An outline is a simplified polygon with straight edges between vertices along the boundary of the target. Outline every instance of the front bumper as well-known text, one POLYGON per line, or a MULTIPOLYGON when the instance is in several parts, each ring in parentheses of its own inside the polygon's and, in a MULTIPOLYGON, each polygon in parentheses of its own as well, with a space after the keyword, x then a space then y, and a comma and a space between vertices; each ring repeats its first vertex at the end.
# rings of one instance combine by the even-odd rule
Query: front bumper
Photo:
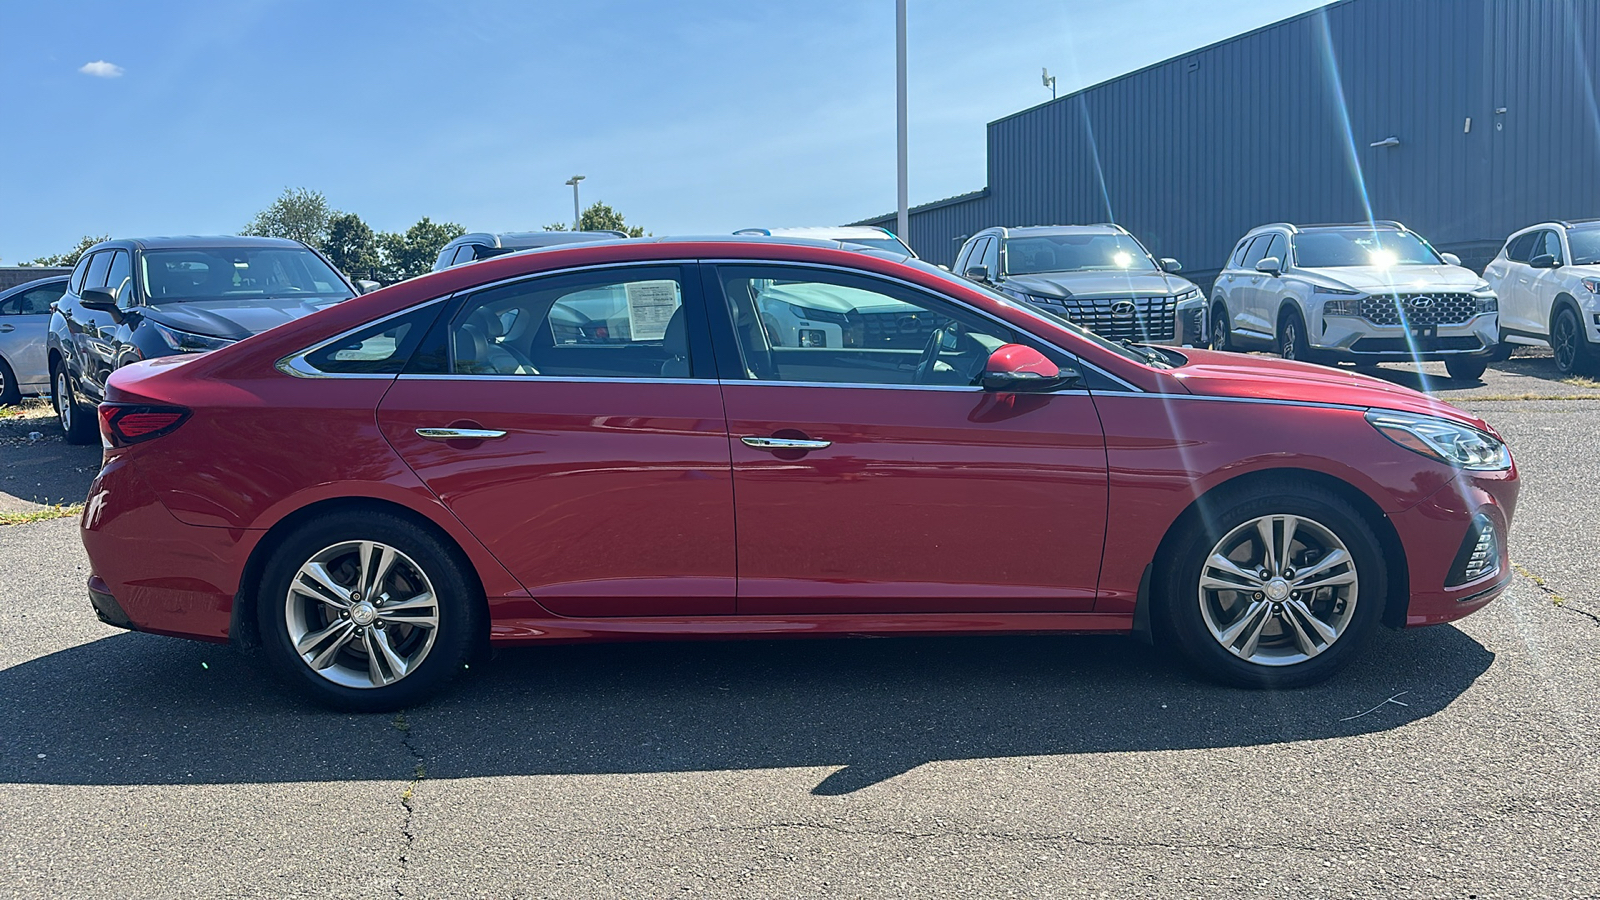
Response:
POLYGON ((1519 489, 1518 476, 1514 468, 1498 473, 1464 473, 1422 502, 1389 518, 1405 550, 1410 592, 1402 620, 1398 615, 1390 622, 1412 628, 1457 620, 1487 605, 1508 587, 1512 570, 1507 552, 1509 531, 1519 489), (1498 531, 1494 568, 1469 582, 1453 584, 1453 575, 1476 517, 1485 516, 1498 531))
POLYGON ((1328 315, 1322 317, 1320 323, 1311 326, 1310 344, 1320 353, 1343 361, 1439 361, 1453 358, 1490 355, 1498 344, 1497 315, 1485 312, 1463 323, 1445 324, 1415 330, 1402 326, 1379 326, 1357 317, 1328 315))

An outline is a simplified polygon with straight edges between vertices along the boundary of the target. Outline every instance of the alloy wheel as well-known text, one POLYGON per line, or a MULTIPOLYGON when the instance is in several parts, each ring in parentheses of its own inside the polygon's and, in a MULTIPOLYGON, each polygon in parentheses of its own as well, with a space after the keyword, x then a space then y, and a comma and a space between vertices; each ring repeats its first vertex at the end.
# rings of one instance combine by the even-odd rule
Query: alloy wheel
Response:
POLYGON ((1557 368, 1563 372, 1571 372, 1575 367, 1578 349, 1577 341, 1579 337, 1571 315, 1564 310, 1556 319, 1551 341, 1557 368))
POLYGON ((55 386, 55 401, 57 413, 64 431, 71 432, 73 409, 74 404, 70 391, 70 385, 64 366, 57 370, 55 386))
POLYGON ((1222 350, 1227 348, 1228 330, 1227 322, 1221 317, 1215 317, 1212 326, 1212 348, 1216 350, 1222 350))
POLYGON ((1281 328, 1280 349, 1280 356, 1285 359, 1296 360, 1296 350, 1298 342, 1298 338, 1296 322, 1291 318, 1284 322, 1281 328))
POLYGON ((347 541, 325 548, 306 561, 292 578, 284 603, 288 638, 301 661, 325 680, 349 688, 378 688, 393 684, 418 669, 435 644, 441 607, 430 578, 410 557, 390 545, 373 541, 347 541))
POLYGON ((1307 517, 1284 514, 1261 516, 1238 525, 1217 542, 1201 569, 1197 596, 1202 617, 1213 638, 1234 657, 1262 666, 1286 666, 1304 662, 1328 650, 1349 627, 1357 607, 1359 580, 1354 558, 1345 543, 1327 527, 1307 517))

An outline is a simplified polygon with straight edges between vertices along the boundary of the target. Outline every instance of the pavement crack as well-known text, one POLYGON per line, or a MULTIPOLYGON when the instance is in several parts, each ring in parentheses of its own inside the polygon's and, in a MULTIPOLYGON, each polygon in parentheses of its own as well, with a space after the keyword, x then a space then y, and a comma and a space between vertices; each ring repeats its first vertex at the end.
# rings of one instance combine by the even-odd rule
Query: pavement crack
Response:
POLYGON ((401 794, 400 801, 404 814, 400 830, 402 839, 401 848, 397 858, 398 870, 394 886, 394 897, 405 898, 405 885, 416 837, 414 828, 415 808, 415 791, 426 775, 425 758, 421 751, 412 743, 410 724, 403 712, 394 718, 393 727, 402 734, 402 745, 412 759, 414 765, 413 776, 401 794))
POLYGON ((1593 622, 1596 626, 1600 626, 1600 615, 1581 607, 1551 588, 1543 577, 1535 573, 1520 563, 1513 562, 1512 567, 1516 573, 1526 579, 1547 596, 1555 607, 1586 618, 1593 622))

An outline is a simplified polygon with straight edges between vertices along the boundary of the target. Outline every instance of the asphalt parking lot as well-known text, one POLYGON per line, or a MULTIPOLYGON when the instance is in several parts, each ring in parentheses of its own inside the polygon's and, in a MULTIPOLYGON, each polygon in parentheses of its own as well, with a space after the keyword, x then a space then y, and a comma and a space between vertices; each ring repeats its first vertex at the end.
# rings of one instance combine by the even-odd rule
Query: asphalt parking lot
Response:
MULTIPOLYGON (((646 644, 509 650, 436 703, 398 716, 345 716, 308 708, 276 686, 258 658, 219 647, 118 631, 97 623, 83 594, 87 568, 72 518, 0 527, 0 848, 0 895, 409 897, 922 896, 1600 897, 1600 597, 1593 560, 1600 557, 1600 467, 1588 452, 1600 430, 1600 383, 1557 381, 1549 358, 1513 358, 1475 385, 1456 384, 1428 365, 1427 387, 1493 422, 1511 442, 1525 480, 1511 547, 1518 574, 1505 597, 1457 625, 1383 635, 1357 667, 1315 689, 1273 695, 1201 684, 1161 654, 1124 638, 1040 637, 646 644)), ((66 447, 32 417, 0 418, 0 512, 80 499, 98 463, 99 448, 66 447)), ((1393 366, 1383 376, 1416 387, 1424 376, 1393 366)))

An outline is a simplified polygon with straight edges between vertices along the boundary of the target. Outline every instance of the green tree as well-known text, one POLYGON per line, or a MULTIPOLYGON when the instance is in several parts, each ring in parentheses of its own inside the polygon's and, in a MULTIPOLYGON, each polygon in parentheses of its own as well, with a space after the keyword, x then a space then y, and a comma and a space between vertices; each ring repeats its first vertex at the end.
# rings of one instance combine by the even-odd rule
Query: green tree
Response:
POLYGON ((457 223, 435 223, 425 216, 403 233, 380 232, 376 238, 381 264, 379 280, 388 283, 415 277, 429 272, 445 244, 465 233, 465 229, 457 223))
POLYGON ((285 188, 282 194, 267 208, 259 212, 240 233, 246 235, 277 237, 298 240, 314 247, 323 246, 328 240, 330 224, 334 215, 323 193, 303 188, 285 188))
POLYGON ((76 247, 66 253, 40 257, 28 262, 21 263, 22 266, 56 266, 71 267, 75 266, 85 252, 96 243, 110 239, 109 234, 98 236, 83 236, 76 247))
POLYGON ((569 230, 568 226, 562 222, 548 224, 543 226, 543 231, 565 231, 569 230))
POLYGON ((321 246, 322 251, 339 269, 352 278, 369 278, 378 272, 382 265, 377 237, 371 228, 356 214, 340 212, 333 215, 329 222, 326 239, 321 246))
POLYGON ((601 202, 596 202, 582 212, 579 221, 579 230, 588 231, 596 231, 609 230, 622 232, 630 237, 641 237, 645 235, 643 227, 631 227, 627 226, 622 215, 609 206, 601 202))

